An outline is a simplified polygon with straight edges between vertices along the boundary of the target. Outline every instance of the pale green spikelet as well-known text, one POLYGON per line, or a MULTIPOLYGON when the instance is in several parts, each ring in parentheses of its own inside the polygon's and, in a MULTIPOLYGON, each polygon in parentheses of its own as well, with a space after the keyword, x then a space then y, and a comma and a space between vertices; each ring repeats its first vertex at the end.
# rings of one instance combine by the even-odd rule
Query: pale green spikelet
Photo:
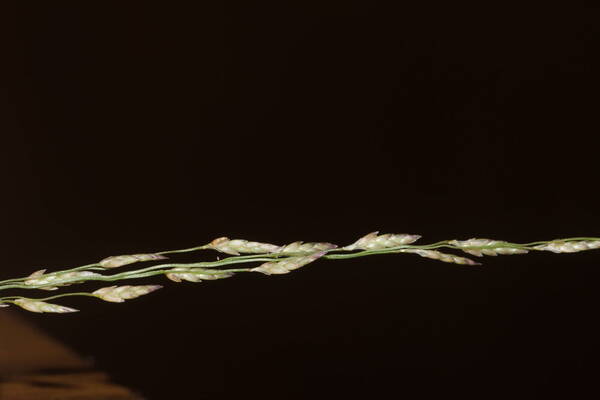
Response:
POLYGON ((457 256, 450 254, 434 250, 412 249, 406 249, 401 252, 413 253, 417 254, 422 257, 438 260, 443 262, 459 264, 464 265, 482 265, 468 258, 464 257, 457 256))
POLYGON ((539 250, 546 251, 550 251, 556 253, 571 253, 595 249, 600 249, 600 240, 591 240, 589 241, 556 241, 550 242, 546 244, 535 246, 534 249, 539 250))
POLYGON ((32 312, 41 313, 65 313, 76 312, 80 310, 72 308, 58 305, 37 300, 25 298, 21 298, 14 300, 14 304, 15 304, 24 309, 32 312))
POLYGON ((126 300, 136 298, 162 288, 162 285, 138 285, 136 286, 128 285, 122 286, 111 286, 102 288, 95 291, 91 294, 108 302, 115 302, 120 303, 126 300))
POLYGON ((290 257, 279 261, 273 261, 264 263, 257 267, 251 269, 251 271, 258 272, 269 275, 274 274, 286 274, 316 260, 326 254, 326 251, 320 251, 307 256, 290 257))
POLYGON ((162 260, 168 258, 162 255, 153 253, 147 254, 136 254, 115 256, 111 256, 104 259, 99 262, 100 266, 109 269, 116 268, 138 262, 157 260, 162 260))
POLYGON ((57 272, 45 274, 45 269, 39 270, 31 274, 24 282, 25 285, 31 286, 35 286, 39 289, 46 290, 56 290, 60 286, 67 286, 75 282, 87 280, 91 278, 101 276, 100 274, 89 271, 57 272))
POLYGON ((251 253, 255 254, 270 253, 276 253, 280 248, 280 246, 264 243, 249 241, 241 239, 237 239, 231 240, 226 237, 221 237, 212 241, 207 247, 231 255, 238 255, 242 253, 251 253))
POLYGON ((309 254, 320 251, 325 251, 334 249, 338 247, 337 245, 331 243, 323 242, 311 242, 305 243, 301 241, 297 241, 290 244, 281 247, 276 253, 281 254, 309 254))
POLYGON ((507 247, 513 245, 513 244, 507 242, 488 239, 483 239, 474 238, 462 241, 456 240, 451 240, 449 243, 460 248, 463 251, 469 254, 480 257, 484 255, 492 256, 522 254, 528 253, 528 250, 519 248, 507 247))
POLYGON ((233 273, 223 272, 217 272, 213 270, 209 270, 194 268, 178 268, 180 267, 169 270, 165 275, 167 278, 175 282, 189 281, 190 282, 200 282, 204 280, 212 280, 223 279, 228 278, 234 275, 233 273))
POLYGON ((374 250, 390 248, 410 244, 421 238, 421 235, 403 234, 388 234, 378 235, 377 231, 368 234, 362 237, 352 244, 343 248, 345 250, 374 250))

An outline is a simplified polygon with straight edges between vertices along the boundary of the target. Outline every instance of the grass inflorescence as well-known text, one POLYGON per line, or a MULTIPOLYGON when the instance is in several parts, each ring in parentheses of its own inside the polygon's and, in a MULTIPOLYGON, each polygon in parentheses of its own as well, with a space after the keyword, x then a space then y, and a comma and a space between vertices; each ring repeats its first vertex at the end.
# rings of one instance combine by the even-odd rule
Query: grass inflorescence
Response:
MULTIPOLYGON (((334 260, 384 254, 409 253, 444 262, 470 266, 482 265, 468 257, 440 251, 445 248, 477 257, 524 254, 533 251, 543 251, 557 253, 570 253, 596 249, 600 249, 600 238, 582 237, 543 241, 521 244, 498 240, 475 238, 464 240, 448 240, 422 245, 415 244, 422 236, 411 234, 381 234, 374 231, 343 247, 327 242, 294 242, 283 246, 240 239, 218 238, 204 245, 183 249, 140 254, 112 256, 95 263, 48 273, 46 269, 36 271, 25 277, 0 281, 0 291, 12 289, 29 289, 54 291, 86 282, 116 282, 162 275, 174 282, 197 282, 230 278, 241 272, 256 272, 268 275, 286 274, 320 259, 334 260), (109 274, 105 272, 146 261, 167 260, 169 254, 197 252, 203 250, 213 250, 230 256, 214 261, 186 263, 166 263, 109 274), (257 266, 240 265, 261 263, 257 266)), ((125 285, 104 286, 92 292, 69 292, 41 298, 14 296, 0 297, 0 308, 15 305, 32 312, 43 313, 69 313, 79 310, 48 302, 62 297, 85 296, 118 303, 150 293, 162 287, 161 285, 125 285)))

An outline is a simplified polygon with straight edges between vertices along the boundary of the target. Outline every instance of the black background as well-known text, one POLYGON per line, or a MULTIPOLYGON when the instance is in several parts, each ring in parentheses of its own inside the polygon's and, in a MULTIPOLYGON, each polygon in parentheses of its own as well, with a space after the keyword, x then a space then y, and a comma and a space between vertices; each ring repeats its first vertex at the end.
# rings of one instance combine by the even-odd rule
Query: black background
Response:
MULTIPOLYGON (((94 262, 109 255, 198 246, 222 235, 281 244, 299 240, 346 244, 371 231, 423 234, 423 243, 452 238, 487 237, 522 242, 576 236, 600 236, 598 209, 598 10, 590 7, 540 8, 422 3, 420 7, 383 2, 277 2, 197 3, 67 2, 16 6, 3 13, 6 100, 2 105, 2 173, 3 277, 22 276, 42 267, 54 269, 94 262)), ((67 315, 27 315, 28 319, 97 363, 117 380, 151 398, 313 398, 388 395, 413 399, 444 398, 526 399, 595 396, 598 371, 598 252, 565 255, 546 253, 484 259, 484 267, 470 268, 404 255, 318 262, 285 276, 240 275, 224 281, 174 284, 156 277, 166 288, 144 298, 118 305, 83 299, 62 301, 83 311, 67 315)), ((214 260, 216 252, 196 256, 214 260)))

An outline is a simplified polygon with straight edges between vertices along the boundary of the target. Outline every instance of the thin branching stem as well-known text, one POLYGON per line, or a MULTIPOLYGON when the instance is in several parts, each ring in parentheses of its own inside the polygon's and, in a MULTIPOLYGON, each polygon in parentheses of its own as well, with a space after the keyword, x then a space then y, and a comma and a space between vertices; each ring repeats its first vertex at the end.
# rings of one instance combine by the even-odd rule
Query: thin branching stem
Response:
MULTIPOLYGON (((66 286, 88 282, 113 282, 147 278, 164 274, 170 279, 177 282, 184 280, 195 282, 203 280, 225 279, 241 272, 259 272, 267 275, 288 273, 318 259, 348 259, 376 255, 410 253, 445 262, 472 266, 480 264, 468 258, 439 251, 444 248, 462 252, 477 256, 523 254, 532 251, 549 251, 555 253, 569 253, 600 248, 600 237, 577 237, 533 242, 521 244, 489 239, 445 240, 423 245, 413 244, 421 236, 404 234, 380 234, 373 232, 361 238, 350 246, 339 247, 329 243, 309 243, 297 242, 284 246, 241 240, 231 240, 225 237, 217 239, 205 245, 175 250, 169 250, 153 253, 109 257, 99 262, 53 272, 38 271, 26 277, 0 281, 0 291, 11 289, 34 289, 55 290, 66 286), (188 253, 202 250, 214 250, 230 255, 222 259, 187 263, 166 263, 110 274, 100 274, 112 269, 139 262, 164 259, 167 254, 188 253), (252 268, 221 268, 227 266, 261 262, 260 266, 252 268)), ((92 293, 82 292, 63 293, 43 298, 30 298, 19 296, 0 297, 0 306, 6 306, 11 303, 33 312, 72 312, 77 310, 44 302, 64 297, 82 296, 95 297, 114 302, 119 302, 149 293, 157 289, 159 285, 127 285, 104 287, 92 293)))

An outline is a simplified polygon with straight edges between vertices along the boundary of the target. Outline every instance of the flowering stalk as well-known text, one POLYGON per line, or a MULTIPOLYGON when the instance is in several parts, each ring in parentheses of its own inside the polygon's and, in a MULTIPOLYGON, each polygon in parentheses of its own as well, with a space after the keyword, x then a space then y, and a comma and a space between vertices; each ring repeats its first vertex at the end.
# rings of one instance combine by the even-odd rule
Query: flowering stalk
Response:
MULTIPOLYGON (((162 275, 174 282, 197 282, 230 278, 240 272, 256 272, 268 275, 286 274, 321 259, 346 259, 381 254, 409 253, 444 262, 470 266, 482 265, 469 258, 440 251, 444 248, 459 251, 476 257, 524 254, 534 251, 545 251, 555 253, 571 253, 588 250, 600 249, 600 238, 582 237, 543 241, 521 244, 504 241, 480 238, 464 240, 448 240, 422 245, 414 244, 422 236, 411 234, 381 234, 373 232, 360 238, 352 244, 342 247, 326 242, 294 242, 283 246, 240 239, 218 238, 204 245, 184 249, 107 257, 100 262, 48 273, 46 269, 38 270, 26 277, 0 281, 0 291, 14 289, 58 290, 67 286, 93 281, 116 282, 162 275), (215 261, 204 261, 189 263, 166 263, 109 274, 105 273, 133 264, 149 261, 164 261, 167 254, 188 253, 202 250, 214 250, 231 256, 215 261), (222 268, 238 264, 248 264, 261 262, 255 267, 242 265, 238 268, 222 268)), ((0 297, 0 307, 15 305, 32 312, 43 313, 71 313, 79 310, 47 302, 61 297, 82 296, 92 297, 106 301, 119 303, 148 294, 163 287, 159 285, 114 285, 103 287, 92 292, 79 292, 65 293, 43 298, 33 298, 18 296, 0 297)))

